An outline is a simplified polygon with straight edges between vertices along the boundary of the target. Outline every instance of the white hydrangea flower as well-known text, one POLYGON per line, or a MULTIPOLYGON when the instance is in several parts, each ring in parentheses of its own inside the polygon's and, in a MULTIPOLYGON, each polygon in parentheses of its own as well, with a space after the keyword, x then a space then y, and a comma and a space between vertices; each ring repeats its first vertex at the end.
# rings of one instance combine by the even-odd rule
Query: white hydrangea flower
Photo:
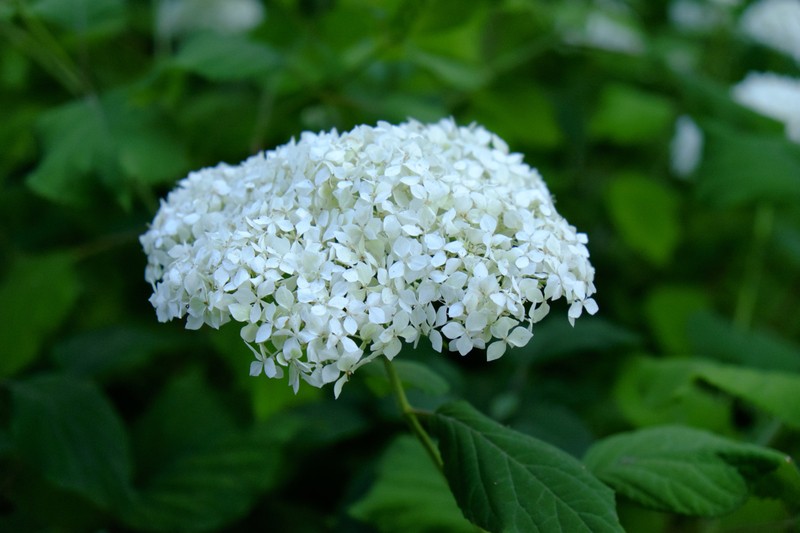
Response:
POLYGON ((800 62, 800 0, 761 0, 748 7, 740 19, 740 26, 745 35, 757 42, 793 57, 796 61, 800 62))
POLYGON ((256 0, 159 0, 156 12, 156 31, 160 36, 168 38, 198 30, 210 30, 227 33, 238 33, 245 32, 259 25, 264 17, 264 6, 256 0))
POLYGON ((684 178, 693 173, 699 164, 701 159, 704 141, 704 136, 702 131, 692 118, 686 115, 682 115, 676 120, 675 129, 675 133, 671 142, 670 149, 672 171, 679 177, 684 178))
POLYGON ((596 0, 592 6, 579 7, 574 5, 559 10, 558 26, 566 42, 573 45, 589 47, 608 51, 633 55, 641 55, 645 50, 645 42, 628 6, 624 3, 611 0, 596 0))
POLYGON ((669 5, 669 18, 674 25, 682 30, 699 33, 708 33, 729 23, 731 19, 731 8, 736 6, 728 2, 712 2, 693 0, 673 0, 669 5))
POLYGON ((800 143, 800 79, 767 72, 763 73, 749 72, 746 78, 733 87, 732 92, 735 101, 761 114, 779 121, 785 124, 787 137, 795 142, 800 143))
POLYGON ((476 348, 487 350, 489 360, 502 356, 507 345, 522 346, 532 337, 533 325, 548 313, 550 301, 563 299, 570 304, 568 318, 571 323, 585 311, 596 313, 594 273, 586 246, 587 238, 556 213, 550 193, 539 174, 495 135, 478 126, 458 127, 451 119, 428 125, 412 121, 396 126, 381 122, 376 127, 360 126, 347 133, 303 133, 300 139, 250 158, 235 167, 224 164, 191 173, 168 196, 141 241, 149 260, 145 277, 155 288, 151 300, 160 321, 187 317, 186 328, 198 328, 204 323, 216 328, 231 319, 243 323, 241 335, 256 356, 249 373, 279 378, 286 371, 296 391, 301 379, 317 387, 334 382, 336 397, 352 372, 377 357, 395 358, 404 343, 417 343, 421 336, 429 337, 435 349, 441 352, 446 337, 449 349, 465 354, 476 348))

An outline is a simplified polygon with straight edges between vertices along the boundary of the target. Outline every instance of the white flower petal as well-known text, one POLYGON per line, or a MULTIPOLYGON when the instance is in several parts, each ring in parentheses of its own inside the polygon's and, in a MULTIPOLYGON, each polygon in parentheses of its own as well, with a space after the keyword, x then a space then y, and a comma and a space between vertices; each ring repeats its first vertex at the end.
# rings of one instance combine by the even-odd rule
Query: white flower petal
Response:
POLYGON ((250 370, 249 374, 254 377, 259 376, 262 372, 264 368, 264 363, 261 361, 253 361, 250 365, 250 370))
POLYGON ((441 328, 442 334, 449 339, 454 339, 460 336, 465 333, 464 327, 460 323, 454 322, 450 322, 446 324, 441 328))
POLYGON ((506 349, 506 343, 503 341, 498 341, 489 345, 487 351, 487 361, 493 361, 501 357, 505 353, 506 349))
POLYGON ((507 339, 508 344, 515 347, 520 347, 524 346, 529 342, 533 335, 527 328, 523 327, 517 327, 510 333, 507 339))

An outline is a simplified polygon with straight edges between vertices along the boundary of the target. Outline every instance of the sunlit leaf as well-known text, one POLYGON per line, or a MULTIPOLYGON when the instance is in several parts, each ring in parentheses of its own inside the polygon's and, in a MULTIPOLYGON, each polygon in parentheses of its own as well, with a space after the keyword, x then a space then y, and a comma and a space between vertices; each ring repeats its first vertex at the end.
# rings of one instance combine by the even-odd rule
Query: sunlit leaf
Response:
POLYGON ((613 493, 589 473, 579 461, 553 446, 505 427, 486 417, 464 402, 443 405, 432 420, 432 429, 438 439, 446 477, 460 508, 467 518, 481 527, 493 531, 552 531, 589 532, 622 531, 616 516, 613 493))

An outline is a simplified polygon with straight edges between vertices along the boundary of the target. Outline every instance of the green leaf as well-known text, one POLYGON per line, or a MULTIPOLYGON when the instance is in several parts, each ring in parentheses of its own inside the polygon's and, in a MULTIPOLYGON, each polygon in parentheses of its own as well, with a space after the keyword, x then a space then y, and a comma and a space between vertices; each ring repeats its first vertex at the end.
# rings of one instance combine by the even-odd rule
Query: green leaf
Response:
POLYGON ((520 401, 514 417, 509 420, 510 425, 516 430, 553 445, 575 456, 581 456, 594 440, 594 436, 584 420, 574 411, 562 405, 551 403, 538 398, 534 401, 526 401, 526 397, 520 401))
POLYGON ((692 352, 727 363, 732 363, 759 369, 800 373, 800 347, 779 336, 761 331, 746 331, 738 328, 727 320, 709 312, 701 312, 693 315, 688 323, 688 336, 692 352))
POLYGON ((466 61, 462 59, 431 53, 418 49, 410 48, 407 53, 408 57, 421 68, 429 72, 441 81, 456 90, 473 91, 483 87, 489 80, 489 72, 481 65, 466 61))
POLYGON ((589 351, 593 353, 628 348, 641 342, 640 338, 634 333, 602 318, 585 316, 576 322, 574 328, 564 319, 550 319, 536 325, 534 332, 535 341, 516 351, 528 358, 534 363, 542 363, 589 351))
POLYGON ((171 183, 184 176, 189 164, 188 158, 182 145, 174 137, 163 130, 150 124, 133 122, 120 139, 118 156, 120 167, 126 176, 136 179, 147 185, 156 185, 164 183, 171 183))
POLYGON ((280 56, 267 45, 253 41, 242 35, 226 35, 210 32, 195 35, 184 44, 175 56, 174 61, 177 66, 215 81, 230 81, 262 78, 274 71, 281 64, 280 56))
POLYGON ((98 188, 102 185, 124 205, 129 204, 132 191, 136 183, 153 184, 172 182, 187 171, 188 161, 183 145, 171 134, 161 115, 155 110, 137 104, 131 89, 121 89, 96 98, 78 100, 48 111, 41 116, 37 126, 44 144, 44 155, 41 162, 27 177, 27 184, 37 193, 54 202, 83 208, 92 201, 98 188))
POLYGON ((662 96, 640 90, 632 86, 617 84, 611 84, 606 86, 600 96, 598 108, 589 125, 589 132, 595 138, 612 142, 621 145, 638 145, 647 143, 667 136, 672 126, 675 113, 671 102, 662 96))
POLYGON ((0 287, 0 323, 4 325, 0 330, 0 345, 4 354, 0 358, 0 376, 10 376, 33 361, 37 356, 42 346, 68 316, 79 294, 79 285, 72 258, 65 254, 53 254, 17 259, 10 267, 0 287))
POLYGON ((96 186, 91 173, 99 168, 112 175, 115 171, 112 164, 114 147, 110 130, 99 102, 93 99, 86 99, 69 103, 42 114, 37 126, 43 142, 44 154, 40 163, 27 177, 27 184, 37 193, 53 202, 75 206, 86 206, 96 186))
POLYGON ((70 337, 55 345, 52 352, 53 358, 65 371, 77 377, 101 380, 122 376, 145 365, 154 355, 181 347, 185 348, 191 345, 193 337, 189 337, 179 334, 174 334, 159 327, 147 327, 131 325, 120 325, 79 333, 70 337))
POLYGON ((609 213, 617 231, 624 242, 631 248, 655 264, 664 265, 669 261, 679 241, 680 233, 679 207, 677 194, 671 189, 652 179, 634 174, 627 174, 616 178, 611 182, 607 197, 609 213))
POLYGON ((482 528, 493 531, 548 531, 591 532, 622 531, 616 515, 613 493, 586 470, 580 462, 555 447, 502 426, 481 414, 464 401, 441 406, 432 420, 432 431, 438 439, 446 478, 459 506, 466 517, 482 528))
POLYGON ((533 84, 503 85, 478 94, 473 99, 473 113, 477 121, 496 133, 513 147, 515 145, 544 147, 551 148, 557 146, 562 140, 562 133, 558 123, 553 105, 542 91, 534 85, 533 84))
POLYGON ((91 384, 65 377, 52 375, 11 383, 12 406, 11 431, 16 450, 31 465, 41 471, 42 475, 56 486, 76 492, 104 508, 123 506, 130 497, 131 468, 127 438, 122 422, 105 397, 91 384))
POLYGON ((179 457, 205 447, 214 440, 236 433, 236 427, 232 416, 225 408, 214 390, 207 384, 205 379, 197 368, 190 368, 181 375, 169 381, 135 426, 134 441, 136 445, 137 463, 141 470, 148 472, 158 471, 173 463, 179 457))
POLYGON ((246 513, 261 493, 278 481, 283 471, 284 444, 307 423, 302 417, 284 417, 278 422, 268 421, 244 432, 237 428, 231 415, 199 372, 193 370, 170 383, 155 401, 138 426, 136 434, 140 468, 146 473, 142 488, 130 506, 122 511, 122 520, 132 528, 153 531, 207 531, 217 529, 246 513))
MULTIPOLYGON (((678 414, 682 413, 686 416, 696 416, 696 409, 689 409, 680 404, 697 389, 694 382, 701 381, 754 405, 792 427, 800 427, 800 404, 797 400, 797 393, 800 389, 800 374, 752 369, 720 364, 698 359, 674 359, 658 360, 643 358, 633 361, 631 368, 624 372, 617 386, 618 399, 624 409, 639 411, 654 411, 671 407, 678 414)), ((709 420, 725 420, 721 413, 715 413, 709 420)))
POLYGON ((443 477, 417 440, 409 436, 402 436, 392 442, 380 460, 375 481, 367 494, 350 508, 350 514, 360 520, 376 526, 381 533, 430 532, 474 532, 476 528, 463 517, 443 477))
POLYGON ((649 426, 663 424, 679 424, 703 428, 720 433, 729 433, 733 431, 730 423, 732 407, 732 399, 701 386, 695 381, 691 363, 684 359, 672 359, 662 360, 646 357, 637 357, 628 362, 621 370, 613 391, 617 406, 628 421, 637 426, 649 426))
POLYGON ((214 531, 248 512, 260 495, 278 481, 283 471, 285 460, 283 446, 291 435, 291 428, 268 426, 247 433, 225 435, 203 448, 178 457, 161 471, 123 512, 122 519, 131 528, 147 531, 214 531))
POLYGON ((774 450, 722 438, 701 430, 675 426, 646 429, 615 435, 597 443, 589 450, 584 459, 590 470, 620 493, 643 505, 665 511, 698 516, 718 516, 732 511, 740 506, 750 494, 753 485, 784 470, 787 464, 795 471, 793 479, 795 494, 799 486, 800 478, 788 457, 774 450))
POLYGON ((781 134, 757 134, 739 130, 722 123, 710 122, 702 124, 706 135, 703 159, 698 172, 697 195, 710 204, 722 207, 732 207, 761 201, 794 202, 800 199, 800 147, 790 142, 781 134))
POLYGON ((699 365, 696 373, 700 379, 717 387, 732 395, 743 399, 769 413, 790 426, 800 429, 800 401, 798 401, 798 391, 800 391, 800 374, 791 374, 783 372, 755 370, 717 364, 708 363, 699 365))
POLYGON ((687 331, 691 320, 700 309, 710 309, 710 302, 706 291, 700 288, 681 285, 660 285, 651 290, 647 295, 644 305, 645 314, 656 339, 665 352, 676 354, 685 354, 690 352, 687 331))
MULTIPOLYGON (((415 32, 440 34, 449 30, 457 30, 464 27, 477 13, 483 10, 485 2, 478 0, 467 3, 457 0, 434 0, 430 2, 424 2, 417 11, 413 13, 414 19, 413 23, 415 32)), ((407 9, 408 5, 402 8, 407 9)))
POLYGON ((31 5, 31 12, 36 15, 63 27, 79 33, 104 32, 121 29, 125 25, 126 11, 125 0, 35 0, 31 5))

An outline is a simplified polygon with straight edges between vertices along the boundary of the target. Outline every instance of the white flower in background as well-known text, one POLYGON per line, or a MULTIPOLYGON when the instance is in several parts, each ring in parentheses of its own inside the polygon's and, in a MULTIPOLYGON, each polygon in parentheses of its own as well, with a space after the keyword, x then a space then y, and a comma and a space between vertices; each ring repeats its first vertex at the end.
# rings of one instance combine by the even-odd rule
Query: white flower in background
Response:
POLYGON ((565 3, 556 11, 558 18, 557 23, 565 41, 569 44, 594 48, 620 53, 639 55, 645 50, 645 43, 629 7, 623 2, 612 0, 596 0, 592 2, 573 1, 565 3))
POLYGON ((427 335, 438 352, 447 338, 449 349, 465 354, 475 348, 486 349, 490 360, 501 356, 507 345, 521 346, 530 339, 534 325, 549 312, 549 302, 563 298, 570 306, 567 318, 573 323, 583 312, 596 313, 594 273, 585 244, 588 240, 556 212, 549 191, 537 171, 524 164, 520 154, 510 153, 504 141, 479 126, 459 127, 450 119, 435 124, 425 125, 413 121, 396 126, 381 122, 376 127, 360 126, 347 133, 303 133, 298 140, 250 158, 235 167, 224 164, 191 173, 168 196, 141 242, 148 256, 146 279, 154 285, 152 301, 160 321, 187 316, 187 328, 216 327, 232 319, 244 324, 240 333, 255 355, 250 374, 280 377, 285 369, 296 391, 301 378, 316 387, 335 381, 335 395, 355 369, 379 356, 394 358, 403 346, 427 335))
POLYGON ((703 0, 673 0, 669 6, 669 17, 674 26, 684 30, 701 33, 710 32, 732 20, 731 9, 735 4, 728 2, 710 2, 703 0))
POLYGON ((159 0, 156 15, 156 32, 163 37, 168 38, 198 30, 211 30, 228 33, 235 33, 244 32, 255 27, 263 20, 264 12, 263 5, 257 0, 159 0))
POLYGON ((793 57, 796 61, 800 62, 800 0, 762 0, 749 6, 742 16, 740 22, 742 31, 750 38, 757 42, 793 57))
POLYGON ((704 141, 703 132, 690 116, 682 115, 676 120, 675 131, 670 147, 671 161, 671 167, 674 173, 680 177, 686 177, 695 171, 701 159, 704 141))
POLYGON ((761 114, 779 121, 785 124, 787 137, 795 142, 800 143, 800 79, 773 73, 766 73, 750 72, 745 79, 733 87, 732 92, 733 98, 739 103, 761 114))

